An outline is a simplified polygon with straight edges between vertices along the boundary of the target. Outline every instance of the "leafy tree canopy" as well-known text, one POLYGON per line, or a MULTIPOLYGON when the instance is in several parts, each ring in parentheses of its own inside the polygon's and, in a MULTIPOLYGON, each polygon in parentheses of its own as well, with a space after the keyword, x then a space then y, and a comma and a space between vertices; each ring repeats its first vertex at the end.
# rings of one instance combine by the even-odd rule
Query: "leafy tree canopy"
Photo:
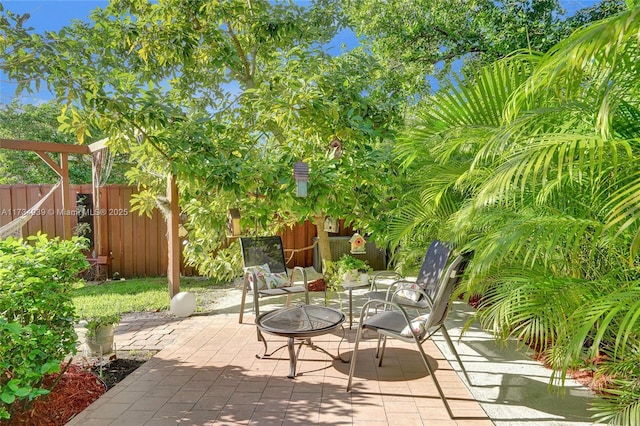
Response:
POLYGON ((373 0, 354 0, 349 3, 346 12, 358 35, 373 54, 387 61, 387 72, 395 76, 395 90, 403 90, 410 95, 429 93, 431 88, 427 76, 445 76, 449 74, 454 63, 461 63, 463 74, 474 69, 522 49, 543 52, 584 24, 615 14, 623 9, 624 2, 620 0, 604 0, 599 5, 579 11, 573 16, 565 19, 558 0, 510 0, 499 2, 488 0, 456 0, 444 2, 431 0, 395 0, 384 2, 373 0))
POLYGON ((110 147, 129 154, 139 167, 128 176, 146 188, 136 200, 141 211, 154 206, 158 195, 164 192, 167 171, 176 174, 181 192, 181 206, 189 218, 191 252, 203 263, 221 240, 228 206, 240 206, 247 225, 282 224, 333 215, 353 220, 362 228, 379 219, 380 205, 389 198, 389 177, 394 169, 387 141, 398 121, 397 104, 400 100, 375 88, 384 75, 384 69, 370 56, 359 50, 332 57, 323 48, 341 27, 340 1, 322 0, 301 6, 293 2, 243 1, 186 1, 170 0, 158 2, 113 0, 107 7, 93 11, 90 23, 76 22, 58 31, 39 35, 26 28, 24 19, 5 11, 1 24, 4 58, 1 66, 28 91, 45 82, 68 107, 60 129, 75 131, 81 143, 98 129, 110 136, 110 147), (292 168, 300 160, 311 165, 308 198, 295 198, 292 168), (330 143, 341 145, 341 157, 330 143))

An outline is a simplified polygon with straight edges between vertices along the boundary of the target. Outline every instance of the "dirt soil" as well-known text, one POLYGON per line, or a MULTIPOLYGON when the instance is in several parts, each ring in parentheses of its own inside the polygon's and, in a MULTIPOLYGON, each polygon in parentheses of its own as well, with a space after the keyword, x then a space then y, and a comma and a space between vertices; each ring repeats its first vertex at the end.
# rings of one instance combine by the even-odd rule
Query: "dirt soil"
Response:
POLYGON ((107 390, 112 388, 116 384, 121 381, 147 361, 143 359, 139 359, 135 358, 116 358, 111 360, 106 364, 96 364, 91 367, 90 371, 100 378, 105 385, 107 390))

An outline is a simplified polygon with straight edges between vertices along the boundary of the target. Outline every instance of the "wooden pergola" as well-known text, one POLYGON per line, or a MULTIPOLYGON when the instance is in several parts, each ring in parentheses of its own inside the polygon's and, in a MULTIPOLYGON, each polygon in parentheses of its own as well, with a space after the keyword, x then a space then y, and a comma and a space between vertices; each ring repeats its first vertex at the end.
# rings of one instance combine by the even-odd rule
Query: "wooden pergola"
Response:
MULTIPOLYGON (((97 166, 94 153, 106 148, 106 138, 89 145, 78 145, 24 140, 0 139, 0 149, 5 149, 25 151, 31 151, 37 154, 61 179, 62 205, 64 213, 69 212, 74 208, 70 194, 69 163, 68 164, 69 154, 92 155, 92 168, 94 172, 97 166), (52 158, 51 154, 59 154, 59 159, 52 158)), ((167 183, 167 197, 169 201, 171 211, 167 221, 168 230, 167 234, 169 258, 168 263, 167 277, 169 281, 169 287, 170 299, 179 292, 180 280, 180 249, 178 191, 174 176, 169 175, 167 183)), ((63 214, 63 235, 64 239, 70 239, 72 235, 70 214, 63 214)), ((96 199, 99 193, 97 189, 97 182, 92 178, 94 205, 97 209, 100 203, 96 199)), ((100 237, 98 233, 95 242, 96 257, 102 255, 101 250, 100 237)), ((100 215, 94 215, 94 229, 99 233, 100 228, 100 215)))

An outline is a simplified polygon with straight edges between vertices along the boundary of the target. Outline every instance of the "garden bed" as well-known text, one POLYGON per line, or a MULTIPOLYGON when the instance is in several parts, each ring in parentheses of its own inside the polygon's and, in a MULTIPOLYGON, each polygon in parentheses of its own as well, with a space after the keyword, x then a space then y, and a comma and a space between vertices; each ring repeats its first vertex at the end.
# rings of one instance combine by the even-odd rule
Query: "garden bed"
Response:
MULTIPOLYGON (((62 377, 55 385, 51 393, 38 399, 28 410, 13 415, 11 421, 4 421, 0 422, 2 426, 28 425, 33 426, 62 426, 85 409, 109 389, 125 378, 148 360, 151 354, 147 351, 127 352, 120 351, 117 356, 102 362, 97 359, 75 358, 65 371, 62 377)), ((56 382, 58 374, 45 378, 45 384, 50 387, 56 382)))

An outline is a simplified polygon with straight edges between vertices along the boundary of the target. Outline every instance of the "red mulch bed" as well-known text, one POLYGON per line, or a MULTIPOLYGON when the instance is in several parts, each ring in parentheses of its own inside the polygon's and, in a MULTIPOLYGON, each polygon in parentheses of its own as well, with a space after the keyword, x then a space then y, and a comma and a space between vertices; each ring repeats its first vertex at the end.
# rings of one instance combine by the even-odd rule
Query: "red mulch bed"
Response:
MULTIPOLYGON (((106 392, 106 386, 93 372, 72 363, 67 369, 60 380, 49 394, 37 399, 29 410, 13 414, 9 422, 4 421, 0 424, 10 426, 19 425, 42 426, 61 426, 65 424, 74 416, 79 413, 106 392)), ((60 374, 54 374, 45 378, 44 387, 51 387, 60 374)))
MULTIPOLYGON (((60 380, 49 394, 40 398, 26 411, 19 413, 14 413, 9 421, 0 421, 0 426, 16 426, 20 425, 37 426, 62 426, 85 409, 109 389, 143 364, 144 360, 112 357, 106 365, 102 366, 95 365, 86 367, 71 363, 60 380), (96 374, 100 374, 101 379, 96 374)), ((49 388, 54 384, 59 374, 54 374, 45 378, 44 387, 49 388)))

